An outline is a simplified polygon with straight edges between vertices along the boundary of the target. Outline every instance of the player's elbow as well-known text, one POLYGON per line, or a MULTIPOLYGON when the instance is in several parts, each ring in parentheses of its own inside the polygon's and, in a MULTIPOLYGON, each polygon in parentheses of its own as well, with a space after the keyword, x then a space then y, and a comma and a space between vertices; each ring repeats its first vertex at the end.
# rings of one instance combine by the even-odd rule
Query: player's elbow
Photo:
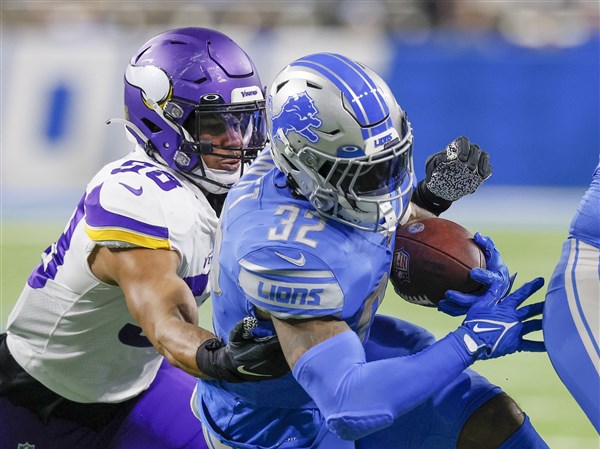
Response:
POLYGON ((394 419, 392 415, 389 411, 381 409, 376 409, 369 411, 347 411, 335 413, 326 417, 326 421, 328 429, 340 438, 346 440, 357 440, 368 435, 391 425, 394 419))
MULTIPOLYGON (((373 388, 373 378, 370 374, 371 370, 367 370, 364 349, 357 335, 352 332, 343 332, 313 347, 300 358, 293 369, 294 376, 314 400, 325 418, 328 429, 343 440, 356 440, 390 425, 394 419, 393 411, 386 402, 386 393, 373 388), (364 397, 355 393, 369 391, 364 397), (342 357, 336 356, 343 353, 342 357)), ((374 378, 380 378, 380 374, 376 372, 374 378)))

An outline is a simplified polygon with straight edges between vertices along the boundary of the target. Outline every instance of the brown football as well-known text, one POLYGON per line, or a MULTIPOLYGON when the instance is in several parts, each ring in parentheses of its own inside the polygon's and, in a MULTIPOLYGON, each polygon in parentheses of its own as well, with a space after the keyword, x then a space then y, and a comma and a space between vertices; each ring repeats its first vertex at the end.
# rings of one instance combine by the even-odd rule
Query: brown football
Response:
POLYGON ((455 290, 465 293, 474 293, 483 286, 469 277, 469 273, 472 268, 486 268, 484 254, 474 241, 471 233, 460 225, 452 221, 436 217, 410 221, 397 229, 390 279, 396 293, 408 302, 430 307, 437 307, 438 302, 443 299, 447 290, 455 290))

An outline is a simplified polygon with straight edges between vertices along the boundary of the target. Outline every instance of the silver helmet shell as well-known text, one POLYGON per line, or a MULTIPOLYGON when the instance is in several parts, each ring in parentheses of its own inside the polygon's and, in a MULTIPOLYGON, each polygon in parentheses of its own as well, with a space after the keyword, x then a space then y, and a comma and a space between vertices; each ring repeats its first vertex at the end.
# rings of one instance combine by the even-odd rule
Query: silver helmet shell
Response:
POLYGON ((364 230, 392 232, 407 211, 414 182, 414 173, 412 159, 412 130, 405 113, 399 106, 388 85, 372 69, 338 54, 318 53, 296 60, 281 71, 271 85, 268 100, 268 127, 272 140, 272 152, 275 163, 292 181, 298 193, 307 198, 321 215, 364 230))

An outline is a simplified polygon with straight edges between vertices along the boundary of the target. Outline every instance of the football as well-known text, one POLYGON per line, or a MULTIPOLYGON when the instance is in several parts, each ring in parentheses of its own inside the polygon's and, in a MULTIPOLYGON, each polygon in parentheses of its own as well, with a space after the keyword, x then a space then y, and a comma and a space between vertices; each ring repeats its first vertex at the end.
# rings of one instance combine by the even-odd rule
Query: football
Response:
POLYGON ((472 268, 486 268, 484 254, 474 241, 471 232, 453 221, 435 217, 411 221, 397 228, 390 279, 396 293, 408 302, 430 307, 436 307, 440 300, 443 299, 447 290, 455 290, 465 293, 474 293, 483 286, 469 277, 469 273, 472 268))

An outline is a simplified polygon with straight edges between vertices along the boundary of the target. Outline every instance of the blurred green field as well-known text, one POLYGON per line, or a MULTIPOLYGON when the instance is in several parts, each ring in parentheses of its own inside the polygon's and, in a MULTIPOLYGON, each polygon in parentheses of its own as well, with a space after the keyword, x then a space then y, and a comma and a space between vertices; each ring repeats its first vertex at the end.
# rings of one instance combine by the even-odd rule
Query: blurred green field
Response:
MULTIPOLYGON (((552 449, 596 449, 600 447, 599 438, 594 429, 560 381, 545 354, 517 354, 508 357, 476 364, 475 368, 511 395, 528 414, 536 427, 552 449)), ((8 315, 30 271, 39 261, 39 256, 49 243, 55 240, 62 230, 63 223, 4 222, 0 231, 0 327, 4 328, 8 315)), ((477 230, 494 238, 512 272, 518 272, 517 285, 536 276, 543 276, 547 282, 559 255, 564 232, 531 230, 510 230, 479 227, 477 230)), ((444 316, 435 310, 409 304, 396 297, 390 287, 386 300, 380 309, 381 313, 398 316, 429 328, 436 336, 441 337, 459 325, 459 319, 444 316)), ((201 325, 210 327, 210 304, 200 309, 201 325)), ((529 300, 534 301, 542 300, 545 288, 529 300)))

